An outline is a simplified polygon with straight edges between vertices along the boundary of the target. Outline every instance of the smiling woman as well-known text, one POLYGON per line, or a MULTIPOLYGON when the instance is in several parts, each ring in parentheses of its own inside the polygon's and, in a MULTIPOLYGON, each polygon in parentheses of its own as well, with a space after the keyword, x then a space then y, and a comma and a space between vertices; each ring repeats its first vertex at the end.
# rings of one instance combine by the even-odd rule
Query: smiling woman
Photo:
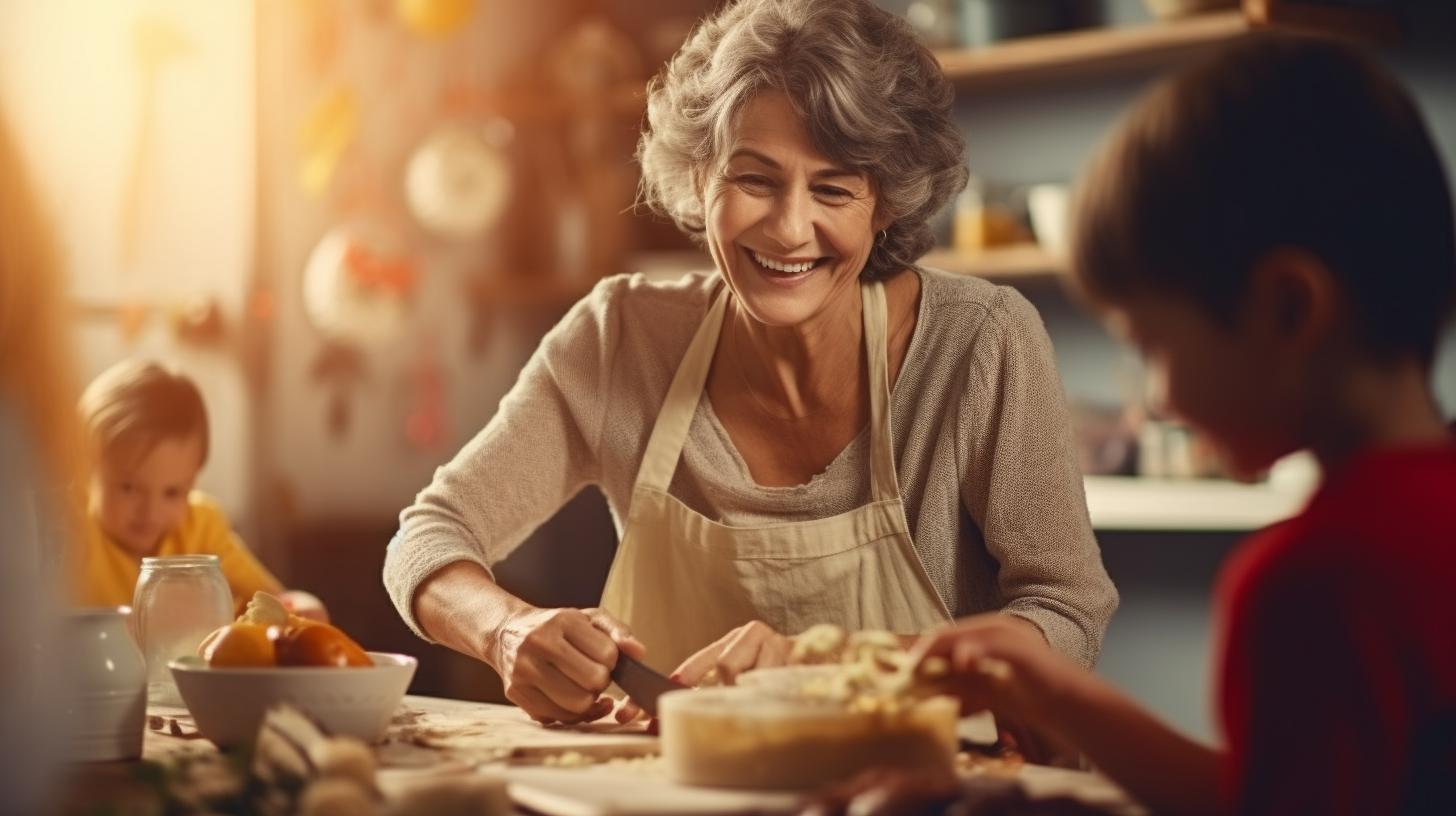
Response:
POLYGON ((1072 659, 1090 666, 1116 601, 1089 526, 1069 421, 1048 340, 1035 310, 1012 290, 914 265, 934 241, 928 221, 964 184, 963 139, 953 116, 953 92, 908 23, 865 0, 743 0, 704 20, 649 88, 647 125, 639 144, 643 202, 706 246, 717 269, 665 284, 625 275, 605 279, 547 336, 494 417, 404 512, 385 564, 385 582, 402 616, 422 635, 485 661, 501 672, 508 697, 541 721, 595 719, 611 709, 608 672, 622 651, 690 684, 788 660, 792 635, 819 623, 896 632, 906 640, 963 614, 1002 611, 1072 659), (537 609, 496 586, 490 569, 588 483, 602 487, 621 536, 599 609, 537 609))

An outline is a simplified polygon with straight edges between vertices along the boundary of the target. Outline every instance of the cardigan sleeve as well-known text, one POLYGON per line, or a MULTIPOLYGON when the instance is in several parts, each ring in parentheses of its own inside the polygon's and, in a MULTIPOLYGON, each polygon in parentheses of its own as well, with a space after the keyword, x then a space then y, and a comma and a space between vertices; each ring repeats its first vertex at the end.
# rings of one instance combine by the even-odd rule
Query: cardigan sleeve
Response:
POLYGON ((1105 570, 1090 523, 1072 427, 1049 338, 1036 309, 1015 290, 1002 286, 966 361, 972 368, 968 386, 983 391, 976 408, 962 410, 959 435, 962 447, 962 501, 981 529, 988 554, 998 563, 997 580, 1006 611, 1038 625, 1054 650, 1090 668, 1100 651, 1102 638, 1119 598, 1105 570))
POLYGON ((387 551, 383 575, 387 591, 401 616, 416 633, 425 638, 413 614, 413 598, 421 582, 440 569, 456 561, 471 561, 488 569, 507 556, 583 487, 598 479, 604 406, 612 399, 610 369, 616 320, 611 297, 623 279, 609 277, 580 302, 546 335, 487 424, 445 465, 437 469, 431 482, 401 514, 400 530, 387 551))

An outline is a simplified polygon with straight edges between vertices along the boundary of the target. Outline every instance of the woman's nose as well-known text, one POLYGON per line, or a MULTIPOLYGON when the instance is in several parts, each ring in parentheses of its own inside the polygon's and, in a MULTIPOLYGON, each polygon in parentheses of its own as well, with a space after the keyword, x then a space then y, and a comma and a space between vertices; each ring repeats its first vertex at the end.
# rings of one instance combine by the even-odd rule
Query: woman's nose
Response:
POLYGON ((813 236, 813 220, 810 198, 806 191, 790 188, 776 198, 772 211, 766 221, 765 230, 766 236, 777 242, 786 250, 791 250, 807 244, 813 236))

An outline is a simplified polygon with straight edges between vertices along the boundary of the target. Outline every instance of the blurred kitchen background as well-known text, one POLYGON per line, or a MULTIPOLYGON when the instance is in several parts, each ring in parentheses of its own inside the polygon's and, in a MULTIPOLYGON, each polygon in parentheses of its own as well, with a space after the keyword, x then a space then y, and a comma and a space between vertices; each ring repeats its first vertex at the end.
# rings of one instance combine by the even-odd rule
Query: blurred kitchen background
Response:
MULTIPOLYGON (((66 253, 83 377, 129 355, 173 359, 200 381, 213 417, 212 456, 200 484, 223 502, 241 535, 287 583, 320 594, 342 626, 369 647, 421 655, 414 693, 499 700, 499 682, 487 668, 413 638, 390 607, 378 574, 399 510, 489 417, 541 336, 600 276, 633 270, 670 277, 708 262, 668 224, 631 212, 636 174, 631 158, 646 84, 713 0, 0 0, 0 100, 20 134, 66 253)), ((1139 92, 1168 70, 1259 23, 1304 28, 1363 42, 1416 94, 1448 162, 1456 165, 1456 4, 1446 0, 1354 0, 1320 3, 1154 0, 880 0, 919 27, 955 80, 974 184, 940 219, 943 244, 926 263, 1018 286, 1044 314, 1079 423, 1093 521, 1124 602, 1107 637, 1100 669, 1192 733, 1210 736, 1208 594, 1218 562, 1241 533, 1294 511, 1310 487, 1308 463, 1289 461, 1255 486, 1223 481, 1194 434, 1145 410, 1138 364, 1064 295, 1056 278, 1067 187, 1102 136, 1139 92)), ((535 604, 595 605, 616 540, 601 495, 587 490, 499 569, 500 581, 535 604)), ((1435 379, 1444 408, 1456 414, 1456 344, 1447 339, 1435 379)))

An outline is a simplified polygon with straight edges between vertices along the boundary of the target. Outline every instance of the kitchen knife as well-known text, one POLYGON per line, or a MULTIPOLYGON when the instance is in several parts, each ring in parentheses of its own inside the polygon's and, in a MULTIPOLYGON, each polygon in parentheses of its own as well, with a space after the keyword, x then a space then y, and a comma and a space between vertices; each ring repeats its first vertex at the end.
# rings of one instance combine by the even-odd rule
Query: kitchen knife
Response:
POLYGON ((689 688, 664 676, 623 652, 619 651, 616 664, 609 675, 627 695, 651 716, 657 716, 657 702, 660 695, 668 691, 689 688))

